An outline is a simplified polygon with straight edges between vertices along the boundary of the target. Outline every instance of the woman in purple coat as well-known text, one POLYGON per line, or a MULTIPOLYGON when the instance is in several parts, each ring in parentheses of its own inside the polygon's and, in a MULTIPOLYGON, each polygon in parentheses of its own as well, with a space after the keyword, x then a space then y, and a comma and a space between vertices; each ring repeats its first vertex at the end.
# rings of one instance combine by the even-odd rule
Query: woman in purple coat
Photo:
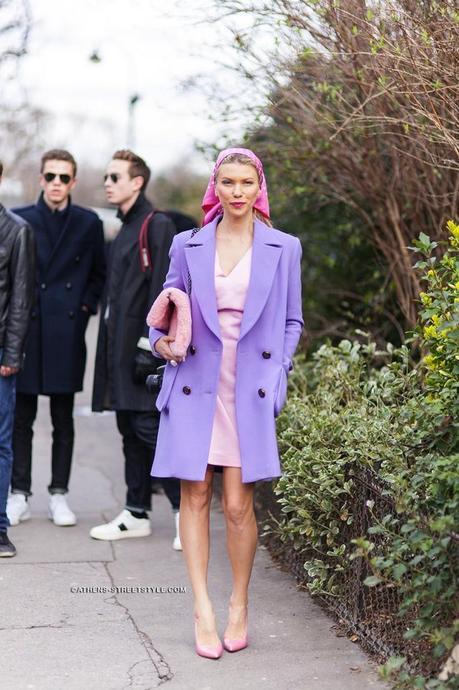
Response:
POLYGON ((233 584, 223 645, 229 651, 237 651, 247 646, 248 588, 257 542, 257 527, 253 506, 254 481, 273 479, 281 475, 276 436, 275 419, 285 402, 288 376, 303 325, 301 303, 301 245, 298 239, 271 227, 266 182, 261 162, 251 150, 236 148, 223 150, 218 157, 203 201, 204 225, 197 233, 184 232, 175 237, 169 254, 171 262, 164 288, 173 287, 189 292, 192 312, 192 340, 187 357, 176 366, 167 335, 158 329, 150 329, 150 345, 168 362, 157 404, 161 418, 152 475, 181 478, 180 535, 195 599, 195 629, 197 653, 208 658, 220 658, 222 650, 207 586, 209 551, 209 520, 213 472, 223 471, 223 507, 227 530, 227 546, 233 574, 233 584))

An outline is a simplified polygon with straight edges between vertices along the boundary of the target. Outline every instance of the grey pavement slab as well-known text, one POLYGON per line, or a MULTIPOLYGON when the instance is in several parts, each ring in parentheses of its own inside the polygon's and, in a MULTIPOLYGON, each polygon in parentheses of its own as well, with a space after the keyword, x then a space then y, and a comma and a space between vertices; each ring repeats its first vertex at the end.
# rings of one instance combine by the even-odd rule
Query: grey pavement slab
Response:
MULTIPOLYGON (((125 494, 122 449, 113 414, 91 415, 89 409, 91 374, 89 370, 84 391, 77 399, 75 455, 69 502, 79 518, 76 527, 58 528, 47 517, 51 426, 46 398, 41 398, 34 439, 32 519, 9 530, 18 550, 17 558, 0 561, 0 647, 2 651, 1 690, 149 690, 162 685, 173 690, 236 690, 255 687, 273 690, 383 690, 388 687, 378 680, 374 665, 356 644, 333 633, 333 622, 307 593, 298 590, 292 577, 275 566, 264 547, 257 550, 250 592, 249 619, 250 647, 236 654, 224 653, 220 661, 201 659, 194 651, 191 591, 182 554, 171 550, 175 522, 168 501, 162 494, 153 497, 152 536, 140 539, 127 539, 111 543, 91 540, 88 535, 90 527, 116 515, 122 507, 125 494)), ((211 519, 212 542, 209 581, 220 633, 225 629, 231 574, 225 548, 225 528, 220 506, 214 501, 211 519)), ((89 331, 89 363, 93 357, 95 323, 89 331)))

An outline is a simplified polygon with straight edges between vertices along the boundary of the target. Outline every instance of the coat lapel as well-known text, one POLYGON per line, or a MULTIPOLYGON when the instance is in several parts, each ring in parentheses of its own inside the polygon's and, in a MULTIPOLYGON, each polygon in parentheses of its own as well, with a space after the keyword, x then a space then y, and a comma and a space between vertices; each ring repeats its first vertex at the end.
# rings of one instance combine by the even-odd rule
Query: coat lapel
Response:
POLYGON ((211 223, 207 225, 185 243, 185 255, 192 282, 191 292, 195 295, 200 307, 202 315, 209 329, 220 339, 220 329, 218 317, 215 287, 215 231, 217 223, 217 218, 211 223))
POLYGON ((274 240, 270 231, 264 224, 256 220, 254 224, 254 233, 251 270, 250 278, 241 326, 239 340, 243 338, 255 324, 260 317, 269 295, 282 250, 282 245, 274 240))
POLYGON ((45 270, 49 269, 50 265, 58 252, 60 247, 64 242, 66 234, 67 235, 69 227, 72 221, 72 215, 73 217, 72 208, 70 206, 64 226, 49 256, 47 264, 45 270))
POLYGON ((37 259, 37 270, 40 276, 43 277, 52 252, 52 247, 48 233, 45 224, 43 214, 40 212, 34 214, 33 223, 34 233, 36 241, 37 259))
MULTIPOLYGON (((221 340, 215 289, 215 232, 218 219, 215 219, 185 243, 185 255, 192 282, 192 290, 200 306, 202 315, 209 329, 221 340)), ((243 338, 255 324, 262 312, 267 300, 282 251, 282 245, 274 240, 270 231, 264 224, 256 220, 254 224, 254 233, 252 255, 251 273, 240 331, 239 340, 243 338)))
POLYGON ((48 254, 43 265, 43 269, 45 273, 48 271, 52 262, 64 241, 73 219, 73 211, 70 197, 69 199, 69 206, 66 220, 61 232, 56 242, 53 246, 50 240, 50 236, 46 228, 47 219, 45 214, 46 212, 44 207, 45 203, 42 192, 37 203, 38 215, 40 219, 40 223, 42 234, 44 235, 46 243, 49 249, 48 254))

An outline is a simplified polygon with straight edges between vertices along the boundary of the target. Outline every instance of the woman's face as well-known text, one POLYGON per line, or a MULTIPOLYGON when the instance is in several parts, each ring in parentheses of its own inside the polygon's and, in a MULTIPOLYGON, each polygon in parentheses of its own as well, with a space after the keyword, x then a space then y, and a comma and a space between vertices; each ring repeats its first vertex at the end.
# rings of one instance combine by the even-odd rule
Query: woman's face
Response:
POLYGON ((235 218, 239 218, 251 213, 260 189, 257 171, 253 165, 233 162, 231 163, 223 163, 218 170, 215 185, 215 190, 219 200, 222 205, 225 216, 235 218))

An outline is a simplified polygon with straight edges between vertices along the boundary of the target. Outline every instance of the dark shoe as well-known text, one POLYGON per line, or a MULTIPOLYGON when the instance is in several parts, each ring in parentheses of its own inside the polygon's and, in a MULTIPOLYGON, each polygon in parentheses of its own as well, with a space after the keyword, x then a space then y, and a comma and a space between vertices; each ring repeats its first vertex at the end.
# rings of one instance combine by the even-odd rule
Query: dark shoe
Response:
POLYGON ((0 557, 11 557, 15 556, 17 552, 15 547, 8 537, 6 532, 0 532, 0 557))

